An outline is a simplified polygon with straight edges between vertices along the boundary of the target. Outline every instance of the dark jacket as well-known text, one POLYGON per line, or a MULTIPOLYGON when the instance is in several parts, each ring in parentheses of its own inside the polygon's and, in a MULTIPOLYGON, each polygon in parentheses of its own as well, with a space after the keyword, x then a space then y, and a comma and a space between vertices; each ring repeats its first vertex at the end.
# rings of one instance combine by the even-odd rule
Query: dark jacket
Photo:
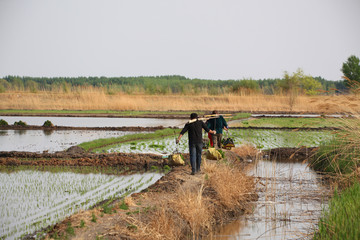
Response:
POLYGON ((207 127, 211 129, 212 130, 216 130, 217 135, 218 134, 222 134, 223 132, 223 128, 226 127, 226 128, 228 127, 227 123, 221 114, 218 118, 212 118, 207 121, 207 127))
POLYGON ((185 125, 180 134, 183 135, 188 131, 188 133, 189 145, 194 144, 202 143, 202 129, 203 129, 207 132, 211 131, 210 130, 205 124, 204 122, 200 120, 196 120, 195 122, 185 124, 185 125))

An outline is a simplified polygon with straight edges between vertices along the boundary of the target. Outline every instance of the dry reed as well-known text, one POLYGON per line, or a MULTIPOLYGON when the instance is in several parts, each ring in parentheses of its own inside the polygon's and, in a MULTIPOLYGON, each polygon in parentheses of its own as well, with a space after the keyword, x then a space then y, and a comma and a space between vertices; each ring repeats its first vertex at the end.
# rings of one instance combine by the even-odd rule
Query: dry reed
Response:
MULTIPOLYGON (((281 95, 271 95, 255 94, 242 96, 233 94, 214 95, 131 95, 123 94, 109 95, 100 89, 88 88, 78 92, 61 93, 57 92, 39 92, 35 93, 23 92, 10 92, 0 93, 0 109, 8 109, 61 110, 65 109, 70 110, 152 110, 157 111, 180 110, 209 110, 217 109, 221 111, 289 111, 288 97, 281 95)), ((359 99, 355 96, 340 95, 342 96, 317 96, 313 97, 305 96, 298 96, 296 103, 293 107, 292 111, 299 112, 336 113, 351 110, 360 110, 359 99)))
POLYGON ((204 166, 205 171, 208 175, 208 186, 215 190, 219 199, 221 204, 227 209, 232 210, 239 208, 245 211, 247 204, 246 198, 248 200, 249 195, 255 187, 253 179, 247 176, 240 170, 236 168, 232 168, 225 164, 219 164, 214 169, 213 167, 209 168, 208 165, 204 166))
POLYGON ((203 196, 204 185, 201 186, 197 191, 192 189, 184 189, 180 187, 175 199, 171 201, 172 206, 185 221, 189 223, 191 232, 194 237, 205 230, 209 231, 211 228, 213 220, 213 208, 210 202, 207 198, 203 196))

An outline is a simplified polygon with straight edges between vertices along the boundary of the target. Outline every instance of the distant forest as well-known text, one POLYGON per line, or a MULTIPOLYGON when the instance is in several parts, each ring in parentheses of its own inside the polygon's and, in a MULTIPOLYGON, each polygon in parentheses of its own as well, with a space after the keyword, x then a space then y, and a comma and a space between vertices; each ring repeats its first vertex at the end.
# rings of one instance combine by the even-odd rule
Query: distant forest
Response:
MULTIPOLYGON (((214 95, 232 93, 244 95, 257 93, 268 94, 282 94, 286 92, 286 88, 284 88, 284 79, 270 79, 254 80, 250 79, 234 80, 218 80, 190 79, 183 76, 173 75, 171 76, 150 76, 128 77, 54 77, 50 78, 46 77, 30 77, 8 76, 0 79, 0 92, 13 91, 28 91, 32 92, 45 91, 58 91, 65 92, 79 91, 88 87, 98 88, 102 89, 108 94, 124 93, 131 94, 137 94, 141 93, 148 94, 193 94, 204 93, 214 95)), ((332 81, 326 80, 320 77, 314 77, 313 81, 318 82, 315 86, 319 86, 314 94, 337 94, 346 92, 346 87, 344 81, 332 81)))

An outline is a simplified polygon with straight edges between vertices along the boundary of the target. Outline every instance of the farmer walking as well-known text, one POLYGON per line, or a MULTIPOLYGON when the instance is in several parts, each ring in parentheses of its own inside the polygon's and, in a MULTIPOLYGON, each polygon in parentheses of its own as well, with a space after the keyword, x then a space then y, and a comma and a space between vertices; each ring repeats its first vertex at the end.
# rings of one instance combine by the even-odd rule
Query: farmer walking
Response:
POLYGON ((178 144, 182 136, 188 131, 188 142, 189 144, 190 162, 192 170, 191 175, 193 175, 198 172, 200 171, 201 160, 202 148, 202 129, 203 129, 207 132, 209 132, 215 134, 216 132, 209 129, 204 122, 198 119, 198 115, 196 113, 192 113, 190 116, 191 120, 187 123, 185 125, 181 132, 176 140, 176 144, 178 144))
POLYGON ((218 113, 215 109, 212 113, 213 115, 213 117, 208 120, 207 123, 207 127, 212 130, 216 130, 216 134, 209 134, 209 135, 211 146, 213 146, 221 149, 222 145, 222 143, 223 129, 228 130, 228 125, 223 116, 222 115, 218 115, 218 113))

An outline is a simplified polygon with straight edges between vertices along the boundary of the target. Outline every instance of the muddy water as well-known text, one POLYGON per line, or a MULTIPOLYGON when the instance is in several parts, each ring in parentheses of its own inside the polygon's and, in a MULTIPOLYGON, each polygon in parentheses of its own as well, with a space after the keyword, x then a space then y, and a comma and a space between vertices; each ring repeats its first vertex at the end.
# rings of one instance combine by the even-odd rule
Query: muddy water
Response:
POLYGON ((322 208, 327 200, 328 190, 321 183, 318 175, 308 168, 306 164, 298 163, 283 163, 260 160, 249 174, 259 178, 259 197, 258 201, 254 203, 254 209, 253 213, 243 216, 239 219, 221 228, 212 239, 311 239, 312 231, 320 216, 322 208))
POLYGON ((69 147, 77 145, 81 143, 101 138, 107 138, 123 136, 129 134, 134 134, 134 132, 108 131, 79 130, 61 130, 57 131, 35 130, 0 130, 0 151, 17 151, 40 152, 46 151, 51 152, 60 151, 68 149, 69 147))
POLYGON ((182 119, 168 119, 146 118, 109 118, 93 117, 95 118, 87 117, 37 117, 15 116, 0 116, 0 119, 4 119, 6 121, 11 125, 16 121, 21 121, 25 122, 29 125, 33 125, 42 126, 46 120, 50 120, 53 124, 57 126, 80 127, 138 127, 136 126, 145 127, 156 127, 160 126, 167 127, 181 127, 185 124, 186 120, 182 119))

